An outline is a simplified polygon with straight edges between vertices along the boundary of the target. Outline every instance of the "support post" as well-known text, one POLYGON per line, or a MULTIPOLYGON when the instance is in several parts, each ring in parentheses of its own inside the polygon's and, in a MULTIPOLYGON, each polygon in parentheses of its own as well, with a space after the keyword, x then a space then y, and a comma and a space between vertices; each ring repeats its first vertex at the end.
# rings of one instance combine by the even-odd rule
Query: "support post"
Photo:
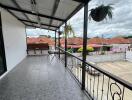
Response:
POLYGON ((85 76, 86 62, 85 64, 86 60, 87 49, 86 51, 87 45, 87 30, 88 16, 88 3, 85 3, 84 6, 84 19, 83 32, 83 49, 82 56, 83 60, 82 67, 82 90, 85 90, 85 76))
MULTIPOLYGON (((67 23, 65 23, 65 30, 64 28, 65 34, 65 51, 68 51, 67 50, 67 40, 66 27, 67 23)), ((65 52, 65 67, 67 67, 67 53, 65 52)))
POLYGON ((55 32, 55 47, 54 47, 56 51, 56 30, 55 32))
MULTIPOLYGON (((59 28, 58 39, 58 46, 60 47, 60 30, 59 28)), ((59 50, 59 60, 60 58, 60 49, 59 50)))

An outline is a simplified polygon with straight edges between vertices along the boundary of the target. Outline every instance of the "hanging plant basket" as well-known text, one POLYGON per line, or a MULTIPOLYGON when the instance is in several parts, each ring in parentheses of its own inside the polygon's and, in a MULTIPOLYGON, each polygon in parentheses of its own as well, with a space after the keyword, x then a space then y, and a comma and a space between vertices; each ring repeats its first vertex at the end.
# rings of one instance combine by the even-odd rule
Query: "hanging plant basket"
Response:
POLYGON ((91 17, 94 21, 99 22, 105 19, 106 19, 107 15, 111 20, 112 18, 112 13, 113 15, 112 11, 113 7, 110 5, 104 6, 102 3, 102 5, 90 10, 89 18, 91 19, 91 17))

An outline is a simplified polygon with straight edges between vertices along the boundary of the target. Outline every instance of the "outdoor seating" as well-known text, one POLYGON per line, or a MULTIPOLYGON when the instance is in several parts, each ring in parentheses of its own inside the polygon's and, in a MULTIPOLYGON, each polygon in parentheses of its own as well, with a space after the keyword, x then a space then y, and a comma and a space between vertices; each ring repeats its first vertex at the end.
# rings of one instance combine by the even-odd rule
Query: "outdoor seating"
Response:
POLYGON ((65 53, 61 51, 59 53, 59 50, 48 50, 48 57, 51 55, 53 55, 51 59, 52 62, 52 60, 56 55, 57 54, 61 53, 59 54, 65 54, 65 53))
POLYGON ((49 50, 49 46, 48 43, 34 43, 30 44, 27 44, 27 55, 28 54, 30 53, 28 51, 33 50, 34 52, 34 54, 36 54, 36 50, 40 50, 42 55, 42 50, 49 50))

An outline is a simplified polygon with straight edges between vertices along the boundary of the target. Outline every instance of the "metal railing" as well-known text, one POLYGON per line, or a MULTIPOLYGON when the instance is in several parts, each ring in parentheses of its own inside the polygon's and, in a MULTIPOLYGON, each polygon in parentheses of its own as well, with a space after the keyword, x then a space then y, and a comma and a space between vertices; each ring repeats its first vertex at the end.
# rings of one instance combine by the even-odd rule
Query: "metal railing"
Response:
MULTIPOLYGON (((102 69, 95 65, 91 63, 85 62, 86 63, 85 74, 85 89, 87 93, 90 97, 93 100, 132 100, 132 84, 112 74, 107 71, 102 69)), ((61 48, 59 48, 61 51, 66 53, 67 55, 67 67, 73 75, 78 81, 81 85, 82 79, 82 64, 83 60, 80 58, 68 52, 61 48)), ((59 58, 64 62, 65 62, 65 55, 63 55, 59 58)))

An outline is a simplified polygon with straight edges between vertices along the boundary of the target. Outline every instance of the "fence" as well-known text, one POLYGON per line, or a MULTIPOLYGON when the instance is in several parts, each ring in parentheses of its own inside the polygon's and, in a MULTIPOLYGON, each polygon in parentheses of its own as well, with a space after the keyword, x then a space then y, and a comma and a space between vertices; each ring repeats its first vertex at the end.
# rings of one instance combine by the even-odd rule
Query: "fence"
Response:
MULTIPOLYGON (((98 67, 97 66, 87 62, 84 63, 86 64, 85 71, 85 90, 92 100, 131 100, 132 96, 132 84, 112 74, 98 67)), ((68 69, 79 83, 81 84, 82 82, 82 64, 83 60, 70 53, 66 51, 61 48, 59 48, 60 50, 64 52, 68 55, 67 58, 67 67, 68 69)), ((63 59, 66 57, 62 56, 61 55, 61 59, 64 63, 65 60, 63 59)))

